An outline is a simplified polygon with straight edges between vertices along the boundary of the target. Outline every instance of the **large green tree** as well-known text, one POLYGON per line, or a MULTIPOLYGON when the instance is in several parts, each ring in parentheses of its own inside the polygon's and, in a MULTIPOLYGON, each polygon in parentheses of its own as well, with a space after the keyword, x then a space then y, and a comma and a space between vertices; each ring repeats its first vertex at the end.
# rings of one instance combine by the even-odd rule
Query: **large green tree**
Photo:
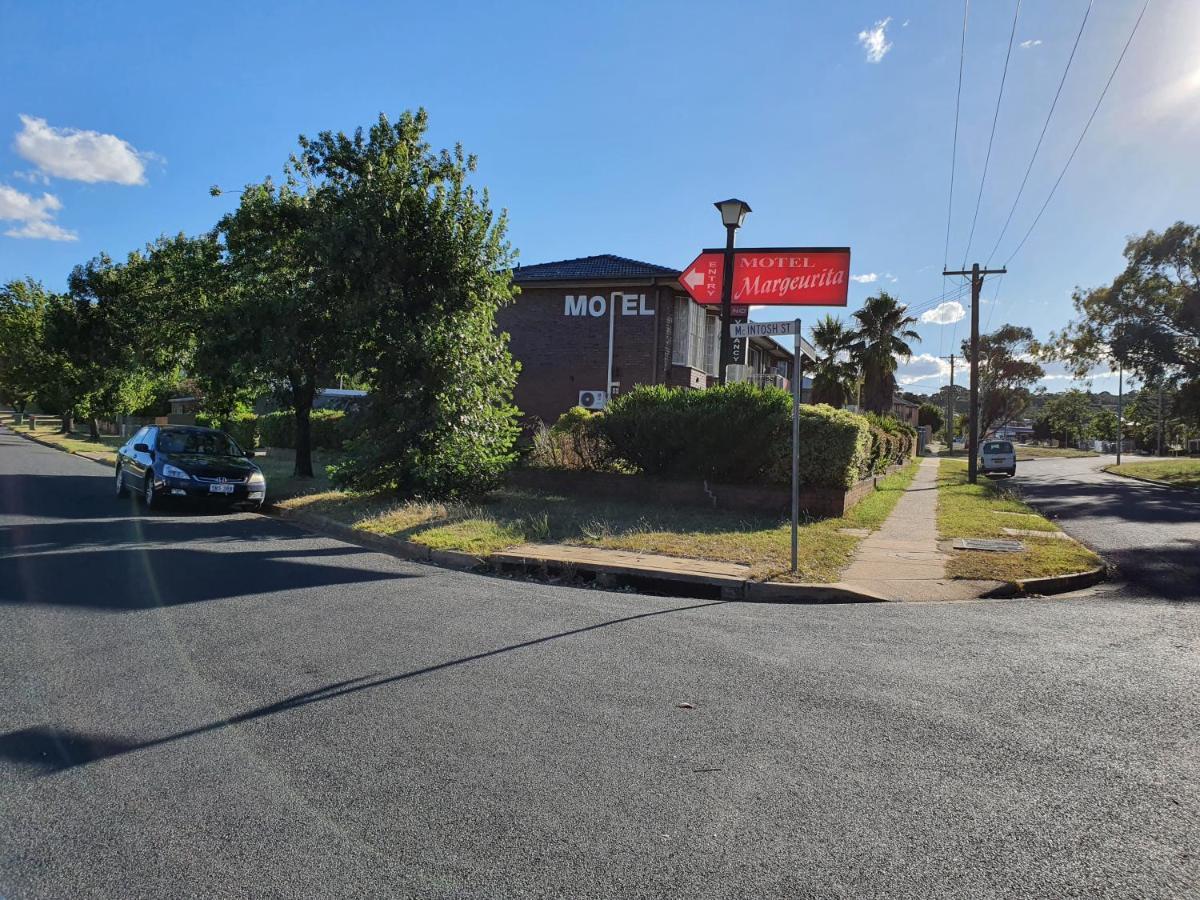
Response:
POLYGON ((198 354, 198 374, 221 396, 232 398, 238 382, 285 386, 296 420, 295 476, 312 477, 311 412, 318 389, 332 380, 353 338, 340 269, 345 261, 332 257, 328 247, 321 245, 330 224, 322 219, 332 214, 318 202, 317 189, 301 165, 293 158, 283 184, 277 185, 270 179, 244 187, 237 209, 223 217, 216 228, 228 255, 215 290, 208 341, 198 354))
POLYGON ((1096 410, 1087 394, 1076 388, 1061 394, 1049 397, 1043 405, 1043 414, 1054 434, 1062 438, 1064 446, 1090 437, 1096 410))
MULTIPOLYGON (((979 336, 979 361, 978 368, 980 383, 979 436, 987 435, 994 427, 1004 424, 1021 415, 1030 404, 1032 396, 1030 389, 1035 382, 1044 377, 1044 369, 1033 359, 1040 349, 1030 328, 1005 324, 994 331, 979 336)), ((964 339, 962 349, 964 358, 970 359, 970 340, 964 339)))
POLYGON ((260 184, 243 195, 242 206, 225 228, 233 269, 234 289, 280 300, 281 309, 292 314, 285 330, 262 328, 266 357, 292 361, 286 373, 297 399, 299 444, 300 410, 318 381, 336 370, 356 373, 369 390, 361 436, 351 443, 351 458, 335 472, 339 483, 442 497, 487 490, 512 460, 518 428, 511 398, 518 368, 495 324, 495 311, 514 297, 505 216, 492 212, 487 194, 469 184, 476 161, 459 147, 435 153, 426 141, 427 116, 422 110, 392 122, 382 115, 368 130, 303 137, 283 189, 260 184))
POLYGON ((810 332, 814 346, 820 353, 812 373, 812 403, 827 403, 836 408, 842 408, 853 394, 858 373, 857 367, 848 354, 854 339, 854 334, 841 319, 827 314, 812 327, 810 332))
POLYGON ((863 376, 862 405, 866 410, 883 414, 891 412, 896 388, 895 372, 900 358, 910 359, 913 354, 909 341, 921 341, 920 335, 910 327, 918 321, 915 316, 907 315, 905 306, 885 291, 881 291, 878 295, 868 298, 854 316, 857 321, 857 328, 850 352, 863 376))
POLYGON ((45 321, 51 301, 49 295, 41 284, 32 279, 12 280, 0 288, 0 399, 12 405, 21 414, 45 389, 53 374, 45 342, 45 321))

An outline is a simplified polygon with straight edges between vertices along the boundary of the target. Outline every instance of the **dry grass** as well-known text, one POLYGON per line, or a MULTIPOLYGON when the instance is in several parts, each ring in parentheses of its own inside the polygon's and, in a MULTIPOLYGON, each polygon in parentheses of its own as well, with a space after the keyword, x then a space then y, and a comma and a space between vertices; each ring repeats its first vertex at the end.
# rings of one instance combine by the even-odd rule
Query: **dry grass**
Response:
MULTIPOLYGON (((938 531, 941 539, 966 538, 988 538, 1015 539, 1004 531, 1005 527, 1052 533, 1061 531, 1055 525, 1024 503, 1006 486, 985 480, 971 486, 967 481, 967 469, 965 460, 945 459, 940 462, 938 481, 938 531)), ((1018 539, 1025 543, 1025 551, 1018 553, 999 553, 983 551, 956 551, 947 566, 948 575, 960 578, 1009 581, 1068 574, 1094 568, 1102 564, 1099 557, 1075 541, 1052 537, 1043 538, 1021 535, 1018 539)))
POLYGON ((516 490, 501 490, 478 505, 394 501, 375 495, 354 495, 332 492, 297 497, 279 504, 284 508, 305 509, 374 533, 394 536, 440 549, 460 550, 482 555, 532 541, 624 550, 747 564, 755 577, 827 583, 836 580, 862 538, 840 533, 840 528, 877 528, 884 521, 916 472, 915 464, 881 481, 879 490, 863 499, 845 518, 805 521, 800 528, 800 570, 794 577, 790 572, 790 523, 782 518, 662 506, 653 502, 637 503, 608 501, 516 490))
POLYGON ((1200 459, 1189 458, 1165 461, 1124 463, 1118 466, 1106 466, 1105 470, 1114 474, 1144 479, 1174 486, 1196 489, 1200 487, 1200 459))

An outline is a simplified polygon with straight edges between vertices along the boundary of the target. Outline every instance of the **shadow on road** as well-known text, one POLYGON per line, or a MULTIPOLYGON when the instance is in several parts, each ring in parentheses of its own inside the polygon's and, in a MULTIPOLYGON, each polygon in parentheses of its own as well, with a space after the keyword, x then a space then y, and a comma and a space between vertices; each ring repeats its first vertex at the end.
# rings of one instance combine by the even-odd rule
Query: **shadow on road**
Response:
POLYGON ((264 594, 367 582, 412 578, 421 576, 352 567, 291 560, 280 557, 332 558, 363 553, 358 547, 343 546, 318 549, 225 552, 178 548, 131 548, 16 555, 0 560, 0 604, 47 605, 106 611, 129 611, 264 594))
POLYGON ((100 734, 88 734, 56 727, 31 727, 0 735, 0 757, 22 768, 44 775, 105 759, 174 742, 311 704, 335 699, 546 643, 616 625, 659 616, 722 605, 727 601, 714 601, 635 614, 516 643, 394 675, 379 677, 366 676, 334 683, 249 710, 236 716, 217 720, 155 739, 139 740, 100 734))

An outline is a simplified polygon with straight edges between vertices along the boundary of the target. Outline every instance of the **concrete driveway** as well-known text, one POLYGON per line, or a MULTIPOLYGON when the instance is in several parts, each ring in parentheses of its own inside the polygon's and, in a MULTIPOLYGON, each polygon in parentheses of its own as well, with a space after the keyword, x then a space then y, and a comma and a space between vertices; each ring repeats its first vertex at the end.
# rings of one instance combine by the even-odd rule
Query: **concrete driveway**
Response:
POLYGON ((1115 456, 1097 458, 1043 459, 1019 463, 1016 481, 1028 499, 1053 518, 1066 532, 1096 550, 1117 567, 1117 579, 1136 593, 1178 600, 1200 600, 1200 492, 1160 486, 1102 472, 1102 467, 1116 463, 1115 456))

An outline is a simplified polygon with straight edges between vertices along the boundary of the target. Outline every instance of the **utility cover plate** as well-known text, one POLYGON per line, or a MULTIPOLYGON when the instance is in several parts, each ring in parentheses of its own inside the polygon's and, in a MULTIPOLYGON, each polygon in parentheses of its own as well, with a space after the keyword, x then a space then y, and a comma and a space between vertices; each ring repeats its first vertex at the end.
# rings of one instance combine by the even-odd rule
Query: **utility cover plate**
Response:
POLYGON ((1026 548, 1021 541, 990 539, 967 539, 959 538, 954 541, 953 548, 964 550, 978 550, 994 552, 1021 552, 1026 548))

